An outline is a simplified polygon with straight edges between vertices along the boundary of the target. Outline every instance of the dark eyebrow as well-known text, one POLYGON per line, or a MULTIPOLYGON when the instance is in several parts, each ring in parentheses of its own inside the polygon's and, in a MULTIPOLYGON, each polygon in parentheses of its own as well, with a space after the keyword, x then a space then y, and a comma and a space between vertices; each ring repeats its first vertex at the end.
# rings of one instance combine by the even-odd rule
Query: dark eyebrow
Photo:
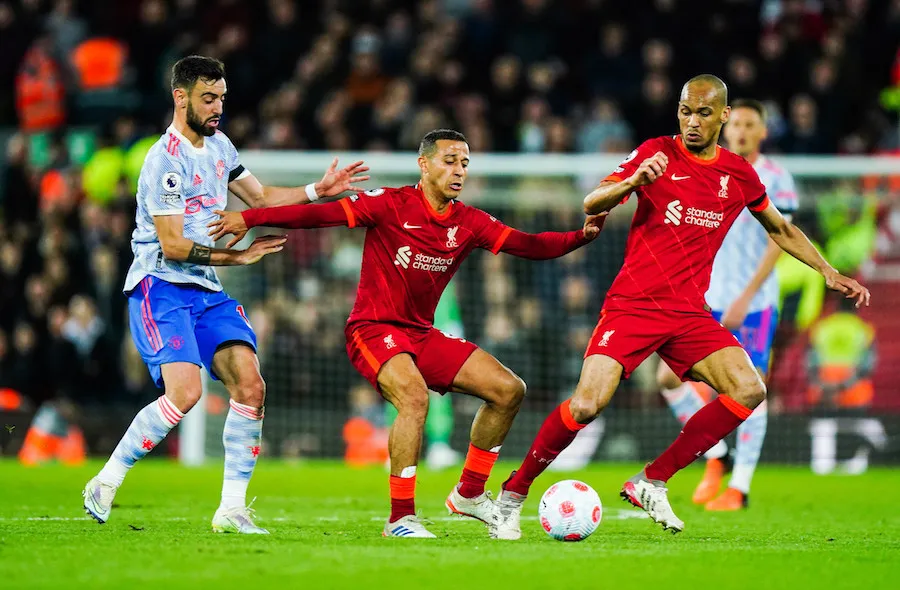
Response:
MULTIPOLYGON (((201 94, 201 97, 209 96, 213 98, 217 98, 219 95, 215 93, 208 91, 201 94)), ((224 97, 226 93, 224 93, 220 96, 224 97)))

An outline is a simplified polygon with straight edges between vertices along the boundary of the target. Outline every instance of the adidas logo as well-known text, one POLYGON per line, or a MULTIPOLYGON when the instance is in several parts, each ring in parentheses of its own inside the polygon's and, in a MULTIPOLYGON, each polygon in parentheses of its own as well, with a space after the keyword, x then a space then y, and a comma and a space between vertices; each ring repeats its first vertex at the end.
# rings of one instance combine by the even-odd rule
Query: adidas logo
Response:
POLYGON ((198 174, 195 174, 193 181, 193 186, 196 186, 202 184, 203 180, 202 179, 198 174))
POLYGON ((675 200, 670 202, 667 206, 665 223, 677 226, 681 224, 682 214, 683 208, 679 200, 675 200))

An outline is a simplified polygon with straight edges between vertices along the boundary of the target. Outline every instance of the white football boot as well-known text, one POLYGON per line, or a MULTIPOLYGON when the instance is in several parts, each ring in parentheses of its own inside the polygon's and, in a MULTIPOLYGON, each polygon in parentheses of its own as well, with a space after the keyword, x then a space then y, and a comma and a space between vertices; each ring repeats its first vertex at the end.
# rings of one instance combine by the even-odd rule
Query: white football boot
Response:
POLYGON ((489 530, 493 529, 496 523, 496 510, 490 492, 485 492, 473 498, 467 498, 461 495, 458 490, 459 484, 451 491, 445 502, 445 506, 451 514, 455 514, 480 520, 488 526, 489 530))
POLYGON ((517 540, 521 538, 520 521, 523 506, 526 496, 510 491, 502 489, 499 498, 494 502, 495 508, 495 523, 493 528, 489 527, 489 531, 492 538, 506 540, 517 540))
POLYGON ((663 526, 663 530, 670 530, 675 534, 684 530, 684 522, 675 515, 669 503, 667 496, 667 489, 664 482, 648 479, 643 470, 639 473, 626 481, 620 494, 623 499, 648 513, 653 520, 663 526))
POLYGON ((212 520, 212 530, 216 533, 231 533, 246 534, 269 535, 267 530, 256 525, 253 520, 254 515, 254 511, 251 507, 253 502, 251 500, 251 504, 246 507, 240 506, 229 508, 219 507, 216 512, 212 520))
POLYGON ((97 477, 93 477, 86 485, 82 493, 84 510, 99 523, 103 524, 107 522, 111 511, 114 498, 117 491, 117 487, 101 482, 97 477))
POLYGON ((435 535, 428 531, 415 515, 407 515, 393 522, 386 522, 382 535, 384 537, 423 538, 436 538, 435 535))

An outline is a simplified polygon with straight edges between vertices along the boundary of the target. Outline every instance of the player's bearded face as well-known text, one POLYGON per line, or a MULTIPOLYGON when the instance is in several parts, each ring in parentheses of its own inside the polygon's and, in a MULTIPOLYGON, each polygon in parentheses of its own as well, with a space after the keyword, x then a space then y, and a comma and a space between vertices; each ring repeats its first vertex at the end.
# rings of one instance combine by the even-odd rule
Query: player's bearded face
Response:
POLYGON ((469 149, 466 142, 446 140, 437 140, 435 154, 428 158, 424 158, 424 162, 420 164, 423 168, 423 178, 432 190, 441 194, 447 199, 453 199, 458 197, 462 190, 468 173, 467 169, 469 162, 469 149))
POLYGON ((744 107, 740 107, 732 110, 728 123, 725 127, 724 134, 729 149, 742 156, 746 157, 759 151, 761 142, 765 139, 767 130, 763 119, 755 109, 744 107))
POLYGON ((217 130, 223 110, 223 106, 226 88, 224 79, 209 81, 201 79, 196 82, 189 96, 186 111, 186 122, 193 131, 203 136, 213 136, 217 130))
POLYGON ((691 151, 697 153, 702 152, 717 142, 722 126, 728 119, 729 110, 718 97, 714 89, 708 86, 695 85, 686 87, 682 93, 678 108, 678 117, 682 139, 686 147, 691 151))

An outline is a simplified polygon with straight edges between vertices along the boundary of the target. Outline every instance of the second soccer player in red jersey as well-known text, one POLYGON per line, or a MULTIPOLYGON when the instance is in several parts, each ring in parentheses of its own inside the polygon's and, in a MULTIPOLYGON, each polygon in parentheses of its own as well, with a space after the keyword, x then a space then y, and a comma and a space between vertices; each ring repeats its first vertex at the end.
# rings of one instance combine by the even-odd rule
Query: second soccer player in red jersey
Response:
POLYGON ((585 354, 580 381, 573 396, 548 416, 520 468, 506 481, 498 501, 497 537, 518 540, 521 507, 533 481, 608 404, 621 379, 627 376, 655 350, 680 378, 706 382, 721 395, 692 416, 674 443, 646 468, 624 484, 621 495, 666 528, 679 533, 685 525, 673 512, 667 497, 666 481, 739 426, 765 398, 766 388, 737 339, 713 318, 703 296, 708 289, 714 257, 732 223, 746 206, 779 247, 824 275, 828 287, 856 300, 857 305, 868 304, 869 292, 855 281, 841 275, 826 262, 802 232, 785 220, 768 198, 754 168, 743 158, 718 146, 717 141, 730 112, 725 84, 716 76, 702 75, 689 80, 683 87, 678 105, 679 135, 654 138, 643 143, 584 200, 585 213, 592 214, 609 211, 635 191, 639 200, 629 234, 624 264, 606 296, 600 318, 585 354))
POLYGON ((253 226, 300 228, 338 226, 367 227, 357 299, 346 326, 347 351, 355 368, 399 410, 389 438, 391 515, 382 533, 386 536, 421 538, 434 537, 415 516, 414 498, 416 470, 428 406, 428 390, 462 392, 485 401, 472 424, 470 445, 460 483, 450 492, 445 505, 452 512, 485 521, 493 537, 496 509, 483 488, 526 391, 523 380, 471 342, 444 334, 433 327, 435 309, 443 291, 463 261, 476 247, 532 259, 558 258, 598 236, 605 214, 588 216, 582 229, 568 232, 523 233, 505 225, 486 213, 457 201, 467 176, 469 149, 463 134, 450 130, 435 130, 424 136, 419 151, 420 182, 414 186, 371 190, 333 203, 247 210, 242 213, 218 212, 222 219, 210 225, 216 238, 234 233, 233 245, 253 226))

